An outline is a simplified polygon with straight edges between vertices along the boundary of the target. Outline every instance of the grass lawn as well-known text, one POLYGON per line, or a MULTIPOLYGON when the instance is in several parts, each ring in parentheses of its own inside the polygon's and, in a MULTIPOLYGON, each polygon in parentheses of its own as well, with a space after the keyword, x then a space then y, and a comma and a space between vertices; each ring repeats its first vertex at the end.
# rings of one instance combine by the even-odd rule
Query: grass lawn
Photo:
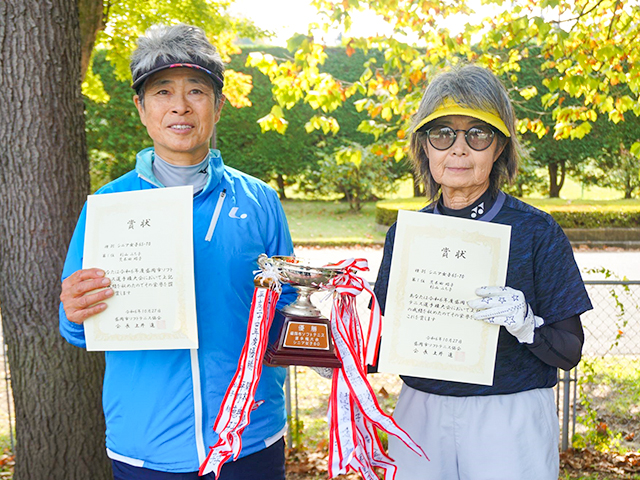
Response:
MULTIPOLYGON (((376 227, 375 214, 375 202, 366 202, 360 212, 352 212, 346 202, 312 200, 284 200, 283 206, 287 216, 294 245, 344 246, 349 245, 372 245, 384 243, 386 228, 376 227)), ((583 200, 526 198, 525 201, 543 210, 572 210, 578 206, 589 205, 594 209, 619 211, 640 205, 640 199, 625 200, 621 199, 609 200, 583 200)), ((426 199, 407 198, 403 199, 388 200, 397 208, 416 210, 427 204, 426 199)))
MULTIPOLYGON (((376 229, 375 214, 375 202, 365 203, 360 212, 351 212, 347 203, 336 200, 306 200, 292 190, 286 193, 292 198, 283 202, 294 244, 299 245, 308 245, 331 246, 384 244, 385 229, 376 229)), ((640 205, 640 199, 624 200, 622 192, 600 187, 583 187, 579 182, 567 177, 561 192, 562 198, 553 199, 536 196, 523 199, 540 209, 571 210, 577 206, 590 205, 595 209, 604 210, 622 210, 640 205)), ((408 179, 399 182, 396 192, 388 197, 389 202, 398 203, 399 208, 416 210, 427 204, 426 199, 412 199, 413 192, 412 181, 408 179)))
MULTIPOLYGON (((595 186, 583 186, 580 182, 568 177, 567 177, 560 193, 562 199, 569 200, 613 200, 623 198, 623 193, 610 188, 606 188, 595 186)), ((395 193, 388 196, 389 199, 407 198, 413 196, 413 188, 411 179, 407 179, 398 183, 398 188, 395 193)), ((539 194, 534 194, 531 198, 545 198, 539 194)), ((546 175, 546 171, 540 169, 539 175, 546 175)))
POLYGON ((385 231, 376 231, 375 220, 375 202, 366 203, 360 212, 351 212, 348 203, 336 201, 322 201, 284 200, 283 206, 286 213, 294 245, 321 245, 325 246, 340 245, 363 245, 380 244, 384 243, 385 231))
MULTIPOLYGON (((550 210, 548 209, 568 211, 580 209, 585 211, 585 206, 591 207, 588 210, 606 210, 623 211, 628 209, 636 210, 640 204, 640 199, 624 199, 602 200, 571 199, 555 198, 538 198, 526 197, 521 200, 542 210, 550 210)), ((385 199, 384 204, 395 208, 401 209, 418 210, 427 204, 426 199, 420 198, 385 199)))

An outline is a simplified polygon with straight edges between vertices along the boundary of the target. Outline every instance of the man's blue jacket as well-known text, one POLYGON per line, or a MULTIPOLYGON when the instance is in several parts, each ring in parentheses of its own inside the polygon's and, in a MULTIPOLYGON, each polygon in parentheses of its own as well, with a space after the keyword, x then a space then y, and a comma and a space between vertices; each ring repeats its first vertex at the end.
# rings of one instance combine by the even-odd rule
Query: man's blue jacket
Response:
MULTIPOLYGON (((263 182, 224 165, 219 151, 211 149, 208 184, 193 200, 193 239, 199 350, 125 351, 106 351, 106 367, 103 392, 103 404, 106 421, 106 444, 109 457, 133 465, 168 472, 196 472, 217 439, 213 427, 223 397, 236 369, 245 338, 254 287, 253 281, 258 255, 293 255, 293 249, 286 219, 276 192, 263 182), (218 216, 215 205, 221 205, 218 216)), ((251 415, 251 422, 242 435, 242 456, 261 450, 280 438, 287 427, 283 389, 285 369, 264 366, 256 394, 255 401, 264 401, 251 415)), ((100 189, 98 194, 163 188, 152 172, 153 148, 139 152, 135 169, 100 189)), ((63 280, 82 267, 86 216, 86 204, 72 238, 62 276, 63 280)), ((79 347, 85 347, 84 328, 69 321, 60 305, 60 331, 66 340, 79 347)), ((291 290, 285 289, 279 306, 292 300, 291 290)))

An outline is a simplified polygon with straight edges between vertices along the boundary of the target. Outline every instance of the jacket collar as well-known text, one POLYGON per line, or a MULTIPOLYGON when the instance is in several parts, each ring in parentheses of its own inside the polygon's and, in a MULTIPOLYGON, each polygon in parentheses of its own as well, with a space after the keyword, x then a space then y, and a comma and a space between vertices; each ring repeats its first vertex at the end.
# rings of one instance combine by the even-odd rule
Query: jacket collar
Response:
MULTIPOLYGON (((154 147, 149 147, 139 152, 136 156, 136 165, 135 170, 139 177, 158 187, 163 187, 160 181, 154 176, 152 167, 154 156, 154 147)), ((203 191, 216 188, 222 178, 224 170, 224 164, 219 150, 215 149, 210 149, 208 169, 209 179, 203 191)))

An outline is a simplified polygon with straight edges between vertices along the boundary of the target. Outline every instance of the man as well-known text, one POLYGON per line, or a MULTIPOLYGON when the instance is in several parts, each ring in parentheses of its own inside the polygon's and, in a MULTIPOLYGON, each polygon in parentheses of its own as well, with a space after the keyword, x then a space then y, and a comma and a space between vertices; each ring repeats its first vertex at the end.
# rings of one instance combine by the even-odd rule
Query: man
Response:
MULTIPOLYGON (((154 145, 139 152, 135 169, 99 190, 98 194, 188 185, 194 186, 193 223, 196 301, 200 349, 194 350, 133 351, 107 351, 103 401, 107 430, 107 454, 112 460, 115 479, 196 479, 198 469, 218 437, 212 430, 223 396, 235 372, 245 338, 253 290, 253 273, 258 255, 291 255, 293 250, 285 216, 275 192, 264 183, 223 164, 219 151, 208 148, 223 106, 224 67, 219 55, 200 28, 184 25, 151 27, 139 41, 131 60, 135 105, 154 145)), ((283 389, 285 369, 264 367, 255 400, 264 402, 251 414, 251 423, 243 432, 241 458, 224 466, 219 480, 284 480, 284 435, 286 424, 283 389)), ((81 214, 71 242, 62 277, 60 328, 62 335, 73 345, 85 348, 83 321, 108 308, 108 299, 112 296, 111 281, 100 268, 81 268, 86 218, 86 206, 81 214)))

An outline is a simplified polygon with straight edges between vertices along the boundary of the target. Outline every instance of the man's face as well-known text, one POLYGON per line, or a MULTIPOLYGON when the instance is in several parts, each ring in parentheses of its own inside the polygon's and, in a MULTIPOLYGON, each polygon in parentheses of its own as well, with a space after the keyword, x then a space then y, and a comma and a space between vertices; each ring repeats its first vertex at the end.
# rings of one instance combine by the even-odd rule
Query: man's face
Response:
POLYGON ((213 88, 204 73, 193 68, 170 68, 154 74, 145 82, 144 107, 138 95, 133 97, 141 119, 154 143, 155 152, 163 159, 175 165, 193 165, 201 161, 207 154, 214 127, 220 117, 221 110, 224 103, 224 97, 216 104, 213 88))

